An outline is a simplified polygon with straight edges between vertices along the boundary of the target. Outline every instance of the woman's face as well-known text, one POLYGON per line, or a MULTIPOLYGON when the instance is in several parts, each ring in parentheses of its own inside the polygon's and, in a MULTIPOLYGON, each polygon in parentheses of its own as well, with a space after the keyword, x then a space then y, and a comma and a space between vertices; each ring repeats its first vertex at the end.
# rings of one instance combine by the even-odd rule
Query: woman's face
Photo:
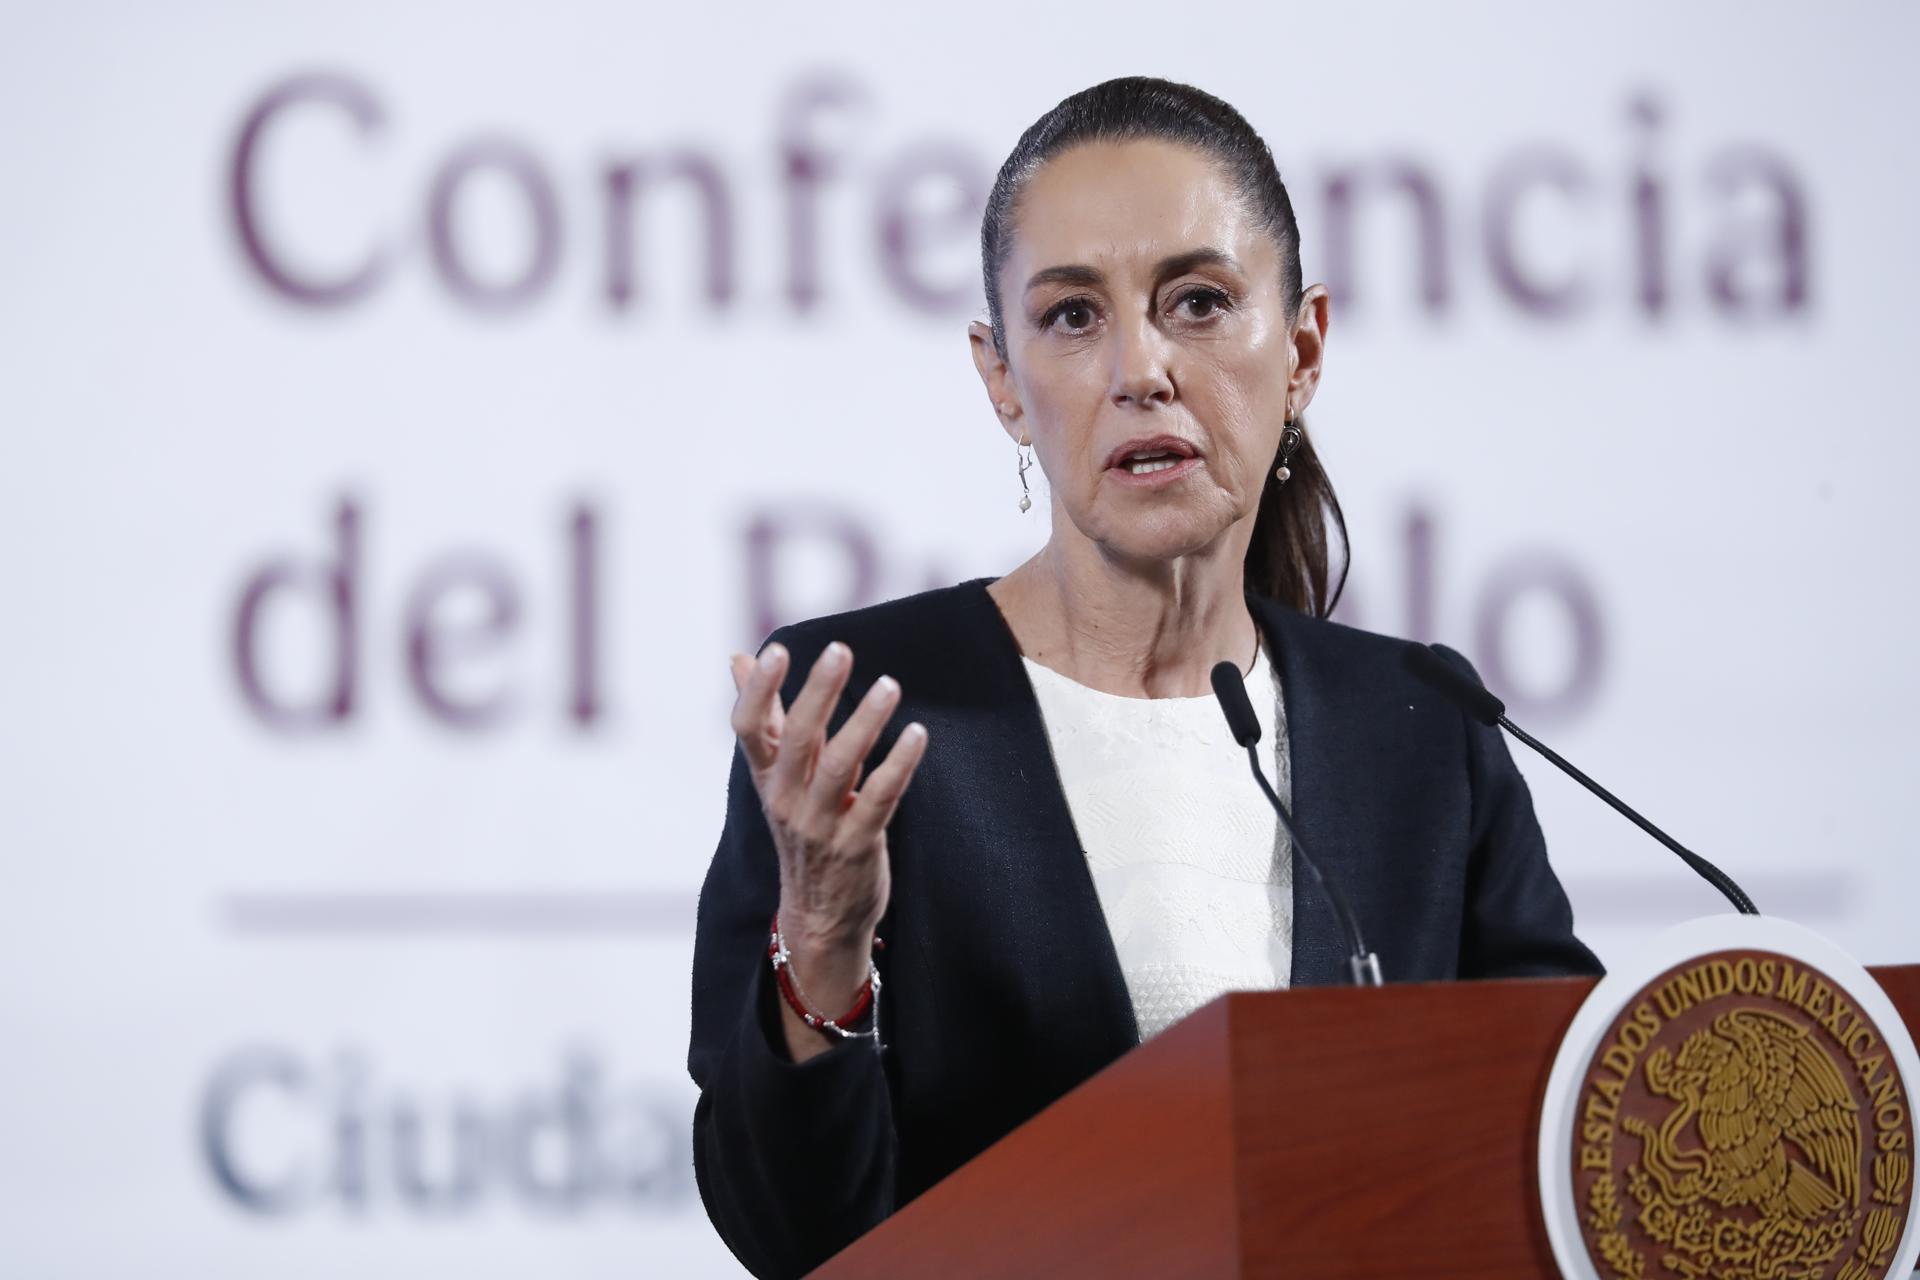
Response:
POLYGON ((1171 559, 1227 542, 1239 563, 1286 420, 1304 410, 1317 381, 1326 317, 1326 290, 1315 285, 1290 323, 1283 304, 1280 251, 1221 170, 1198 149, 1156 141, 1084 144, 1057 155, 1031 178, 1017 206, 1010 253, 999 276, 1007 355, 1002 361, 984 324, 970 329, 976 363, 1008 434, 1031 441, 1053 491, 1055 537, 1078 534, 1123 559, 1171 559))

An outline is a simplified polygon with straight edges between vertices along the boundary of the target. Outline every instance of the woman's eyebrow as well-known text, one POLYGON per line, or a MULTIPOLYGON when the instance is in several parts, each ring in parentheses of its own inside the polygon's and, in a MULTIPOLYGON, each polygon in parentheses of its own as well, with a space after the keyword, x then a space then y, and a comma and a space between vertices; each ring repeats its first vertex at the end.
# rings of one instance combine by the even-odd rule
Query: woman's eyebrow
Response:
POLYGON ((1030 291, 1043 285, 1056 283, 1080 286, 1094 287, 1104 283, 1105 275, 1096 268, 1078 264, 1047 267, 1037 272, 1026 282, 1025 291, 1030 291))
MULTIPOLYGON (((1230 253, 1211 247, 1201 247, 1164 258, 1155 266, 1154 279, 1158 281, 1205 266, 1223 267, 1236 272, 1240 271, 1239 264, 1230 253)), ((1025 290, 1030 291, 1045 284, 1063 284, 1088 287, 1096 287, 1105 283, 1105 275, 1099 269, 1081 264, 1069 264, 1044 268, 1033 275, 1026 283, 1025 290)))
POLYGON ((1203 247, 1163 259, 1156 268, 1155 279, 1159 281, 1206 266, 1221 267, 1238 273, 1242 270, 1236 259, 1229 253, 1213 247, 1203 247))

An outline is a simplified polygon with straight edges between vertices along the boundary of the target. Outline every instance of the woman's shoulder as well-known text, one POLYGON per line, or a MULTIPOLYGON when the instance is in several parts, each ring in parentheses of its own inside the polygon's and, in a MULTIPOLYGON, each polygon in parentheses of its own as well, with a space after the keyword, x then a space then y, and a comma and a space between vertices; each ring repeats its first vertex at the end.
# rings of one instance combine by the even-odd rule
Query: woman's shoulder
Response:
POLYGON ((1325 661, 1368 668, 1399 667, 1404 663, 1404 655, 1416 642, 1392 635, 1367 630, 1343 622, 1308 614, 1275 600, 1249 592, 1247 599, 1270 633, 1283 648, 1306 653, 1325 661))
POLYGON ((1375 701, 1418 709, 1433 706, 1450 718, 1458 712, 1411 670, 1406 657, 1411 650, 1428 647, 1477 684, 1479 678, 1468 658, 1441 643, 1424 646, 1419 641, 1372 631, 1330 619, 1305 614, 1265 597, 1248 595, 1277 643, 1285 670, 1296 679, 1307 679, 1347 701, 1375 701))
POLYGON ((993 579, 979 578, 839 612, 788 623, 775 629, 766 640, 783 644, 794 657, 792 670, 803 671, 826 645, 839 640, 854 652, 856 668, 881 669, 899 676, 904 669, 935 661, 964 660, 964 655, 993 648, 1001 638, 993 628, 1005 629, 986 587, 993 579))

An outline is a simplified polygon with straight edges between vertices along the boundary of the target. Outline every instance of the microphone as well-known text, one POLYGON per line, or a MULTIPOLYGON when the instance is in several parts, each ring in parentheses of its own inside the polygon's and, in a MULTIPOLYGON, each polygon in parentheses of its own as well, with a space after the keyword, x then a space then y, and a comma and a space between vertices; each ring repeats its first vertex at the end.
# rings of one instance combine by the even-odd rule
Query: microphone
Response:
POLYGON ((1707 859, 1690 851, 1548 747, 1514 724, 1506 715, 1503 702, 1426 645, 1415 644, 1404 651, 1403 664, 1418 679, 1450 701, 1471 718, 1490 727, 1500 727, 1531 748, 1681 858, 1688 866, 1725 896, 1740 913, 1752 915, 1760 914, 1751 900, 1733 880, 1707 859))
POLYGON ((1349 976, 1356 986, 1377 987, 1384 983, 1378 957, 1366 948, 1358 921, 1338 887, 1326 877, 1301 840, 1288 813, 1264 773, 1257 748, 1261 730, 1236 662, 1222 660, 1211 669, 1211 683, 1236 743, 1246 748, 1254 777, 1274 809, 1291 842, 1293 852, 1333 908, 1349 948, 1349 976))

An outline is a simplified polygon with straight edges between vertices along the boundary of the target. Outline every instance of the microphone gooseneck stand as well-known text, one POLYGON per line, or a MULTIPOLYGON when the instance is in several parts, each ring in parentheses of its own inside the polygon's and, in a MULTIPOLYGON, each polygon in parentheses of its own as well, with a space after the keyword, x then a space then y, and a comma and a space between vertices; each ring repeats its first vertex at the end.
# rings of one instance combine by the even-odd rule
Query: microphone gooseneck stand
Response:
POLYGON ((1326 876, 1297 833, 1287 809, 1280 800, 1261 766, 1258 749, 1261 732, 1238 666, 1229 660, 1214 665, 1210 679, 1235 741, 1246 748, 1253 776, 1274 810, 1291 843, 1293 853, 1333 908, 1349 949, 1348 973, 1355 986, 1376 987, 1384 984, 1378 956, 1366 947, 1357 917, 1336 884, 1326 876))
POLYGON ((1475 720, 1490 727, 1502 728, 1554 765, 1682 859, 1691 868, 1729 900, 1741 914, 1761 914, 1748 896, 1722 869, 1682 845, 1546 745, 1513 723, 1506 715, 1504 703, 1427 646, 1415 645, 1405 651, 1403 663, 1412 674, 1475 720))

